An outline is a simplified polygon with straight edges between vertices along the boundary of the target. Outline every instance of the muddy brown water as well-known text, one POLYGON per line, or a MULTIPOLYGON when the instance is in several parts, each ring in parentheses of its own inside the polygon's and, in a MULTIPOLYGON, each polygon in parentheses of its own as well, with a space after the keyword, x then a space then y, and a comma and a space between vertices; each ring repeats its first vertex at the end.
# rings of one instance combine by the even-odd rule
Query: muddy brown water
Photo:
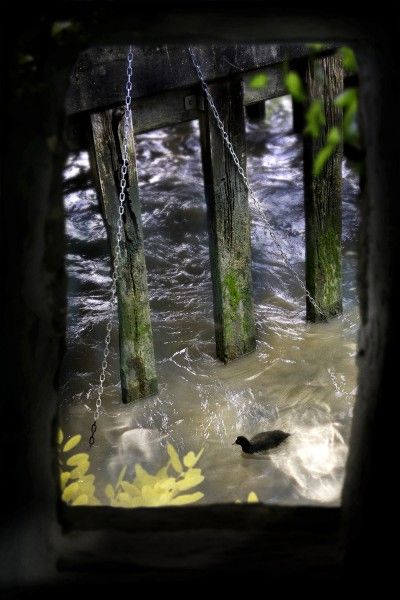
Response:
MULTIPOLYGON (((205 479, 198 489, 205 493, 201 503, 244 501, 251 490, 264 502, 286 504, 339 504, 343 480, 356 387, 356 342, 358 326, 358 309, 355 283, 357 264, 356 249, 358 176, 343 162, 343 274, 344 318, 338 317, 326 324, 305 324, 305 301, 293 276, 287 271, 256 210, 252 212, 252 265, 257 326, 257 351, 226 366, 215 359, 210 270, 198 125, 194 122, 137 136, 138 166, 159 389, 157 396, 126 406, 120 400, 117 329, 116 316, 111 357, 95 447, 91 452, 91 472, 95 475, 98 490, 115 481, 122 466, 128 465, 127 476, 132 477, 135 463, 141 463, 151 474, 167 462, 166 445, 170 441, 181 454, 205 447, 200 463, 205 479), (238 434, 250 436, 260 431, 279 428, 293 434, 282 446, 262 457, 245 457, 233 442, 238 434)), ((60 423, 67 435, 79 433, 84 437, 80 447, 85 452, 94 403, 109 303, 110 266, 107 239, 93 189, 65 196, 66 215, 68 290, 68 347, 63 366, 63 381, 60 403, 60 423)), ((292 133, 291 105, 288 97, 268 102, 266 122, 247 124, 248 175, 281 239, 290 262, 302 277, 304 272, 304 217, 302 187, 301 140, 292 133)), ((65 169, 66 179, 89 168, 87 154, 71 157, 65 169)))

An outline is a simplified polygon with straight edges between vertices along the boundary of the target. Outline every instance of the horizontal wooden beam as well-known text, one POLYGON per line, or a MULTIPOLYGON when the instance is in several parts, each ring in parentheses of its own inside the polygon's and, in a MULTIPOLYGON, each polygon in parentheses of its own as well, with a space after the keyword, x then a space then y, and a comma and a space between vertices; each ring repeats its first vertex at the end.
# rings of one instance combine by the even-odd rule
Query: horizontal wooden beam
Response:
MULTIPOLYGON (((123 104, 126 76, 126 47, 109 47, 107 48, 91 48, 80 55, 71 77, 71 81, 66 100, 66 111, 69 116, 84 111, 102 110, 123 104)), ((134 49, 133 68, 133 84, 132 95, 134 99, 152 96, 166 91, 186 88, 198 84, 198 79, 186 47, 169 45, 160 47, 139 47, 134 49)), ((207 81, 230 77, 264 67, 306 56, 310 50, 304 45, 235 45, 225 46, 202 46, 195 49, 197 58, 207 81)))
POLYGON ((314 585, 329 580, 332 588, 341 575, 340 530, 340 510, 336 508, 267 506, 260 504, 248 505, 226 504, 194 507, 173 507, 131 510, 105 507, 63 507, 63 525, 69 527, 70 533, 65 532, 59 545, 57 565, 60 573, 67 576, 73 573, 75 582, 79 572, 86 582, 89 573, 96 572, 96 581, 124 580, 124 582, 149 581, 154 585, 155 581, 187 580, 194 572, 198 577, 205 573, 214 581, 214 575, 229 575, 234 578, 264 573, 269 584, 282 582, 283 577, 295 580, 297 586, 306 579, 314 585), (68 512, 69 523, 64 522, 68 512))
MULTIPOLYGON (((198 84, 181 89, 170 90, 149 97, 136 99, 132 101, 133 121, 135 132, 140 133, 193 120, 198 119, 204 110, 204 99, 198 84)), ((264 67, 249 71, 243 75, 244 85, 244 104, 249 105, 281 96, 287 94, 283 81, 281 64, 270 67, 264 67), (260 88, 252 88, 251 82, 255 75, 263 73, 267 74, 267 85, 260 88)))

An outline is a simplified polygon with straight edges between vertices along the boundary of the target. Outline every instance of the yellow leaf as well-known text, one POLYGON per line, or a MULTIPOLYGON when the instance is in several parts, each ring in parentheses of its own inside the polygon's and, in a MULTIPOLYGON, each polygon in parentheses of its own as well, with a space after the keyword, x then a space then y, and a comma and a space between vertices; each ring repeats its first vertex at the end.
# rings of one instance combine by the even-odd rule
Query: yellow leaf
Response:
POLYGON ((150 475, 140 464, 136 464, 135 467, 135 472, 136 476, 133 483, 140 489, 145 485, 151 485, 156 481, 155 477, 150 475))
POLYGON ((113 499, 115 494, 113 486, 111 484, 107 484, 105 488, 105 492, 106 496, 110 499, 113 499))
POLYGON ((163 492, 171 490, 174 490, 176 486, 176 480, 173 478, 166 478, 166 479, 159 481, 158 480, 154 486, 154 489, 163 491, 163 492))
POLYGON ((133 505, 132 504, 131 500, 130 495, 124 492, 120 492, 117 496, 118 507, 119 506, 125 508, 129 508, 133 505))
POLYGON ((140 496, 132 497, 131 500, 131 508, 134 508, 146 506, 141 495, 140 496))
POLYGON ((199 500, 204 497, 204 494, 200 492, 196 492, 196 493, 185 495, 178 496, 170 501, 170 505, 175 505, 175 506, 193 503, 198 501, 199 500))
POLYGON ((89 498, 88 504, 91 506, 100 506, 101 504, 100 500, 97 497, 93 496, 89 498))
POLYGON ((121 483, 125 476, 127 468, 127 465, 125 465, 121 470, 119 474, 118 479, 116 484, 115 489, 116 490, 120 487, 121 483))
POLYGON ((251 491, 248 495, 247 502, 250 503, 255 503, 259 502, 259 500, 255 492, 253 491, 251 491))
POLYGON ((70 476, 70 473, 67 471, 63 472, 61 472, 60 476, 60 480, 61 490, 63 491, 70 476))
POLYGON ((80 479, 85 476, 90 466, 89 462, 87 462, 76 467, 72 470, 70 472, 70 478, 73 479, 80 479))
POLYGON ((173 498, 173 491, 166 491, 168 492, 164 492, 158 496, 155 506, 159 506, 168 505, 171 503, 171 499, 173 498))
POLYGON ((140 489, 136 486, 126 481, 121 481, 121 486, 124 492, 128 493, 131 496, 135 496, 140 495, 140 489))
POLYGON ((65 502, 70 502, 72 501, 74 497, 76 497, 79 492, 79 486, 78 482, 73 482, 66 487, 62 495, 62 500, 65 502))
POLYGON ((204 450, 204 448, 200 450, 200 451, 196 456, 193 451, 191 451, 187 454, 185 456, 183 460, 184 465, 189 468, 194 467, 197 463, 201 456, 204 450))
POLYGON ((86 453, 77 453, 79 454, 75 454, 68 458, 66 462, 67 465, 72 466, 76 466, 80 465, 85 462, 89 462, 89 455, 86 453))
POLYGON ((68 440, 64 446, 63 451, 63 452, 67 452, 74 448, 77 444, 78 445, 81 440, 82 437, 79 433, 68 440))
POLYGON ((80 482, 83 483, 89 483, 94 484, 95 478, 96 477, 92 474, 87 474, 89 475, 84 475, 84 476, 80 478, 80 482))
POLYGON ((142 498, 146 505, 150 506, 156 504, 159 496, 160 494, 149 485, 144 485, 142 489, 142 498))
POLYGON ((95 486, 92 484, 88 482, 78 481, 79 489, 79 494, 85 494, 89 496, 95 495, 94 494, 95 490, 95 486))
POLYGON ((164 466, 158 471, 154 477, 158 480, 168 479, 168 472, 167 467, 164 466))
POLYGON ((187 473, 184 478, 176 483, 176 488, 180 491, 184 491, 189 489, 198 485, 204 481, 204 476, 202 476, 200 469, 197 469, 187 473), (199 473, 193 471, 200 471, 199 473))
POLYGON ((64 437, 64 436, 63 432, 61 428, 58 429, 57 439, 57 443, 60 445, 62 444, 64 437))
POLYGON ((172 445, 173 444, 167 444, 167 450, 169 457, 170 457, 172 466, 177 473, 181 473, 183 471, 183 467, 179 458, 178 454, 176 450, 172 445))
POLYGON ((86 494, 82 494, 78 496, 72 503, 73 506, 78 506, 87 505, 89 504, 89 500, 87 495, 86 494))

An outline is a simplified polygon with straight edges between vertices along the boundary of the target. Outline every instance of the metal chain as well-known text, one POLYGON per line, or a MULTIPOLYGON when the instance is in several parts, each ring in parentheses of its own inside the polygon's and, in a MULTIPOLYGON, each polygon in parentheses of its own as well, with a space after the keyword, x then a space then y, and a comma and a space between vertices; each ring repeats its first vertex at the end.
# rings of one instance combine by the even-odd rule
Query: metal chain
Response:
POLYGON ((326 317, 325 313, 320 307, 309 291, 300 277, 291 265, 270 221, 267 216, 261 204, 255 195, 250 183, 229 138, 214 102, 208 86, 205 80, 200 66, 191 47, 187 47, 192 61, 211 110, 222 136, 224 142, 231 156, 233 161, 254 205, 260 214, 272 239, 276 246, 288 271, 293 275, 308 299, 314 307, 316 311, 324 317, 326 317))
POLYGON ((132 126, 131 107, 132 76, 133 72, 132 64, 133 60, 133 51, 131 45, 127 55, 126 85, 125 89, 126 91, 124 111, 124 122, 122 152, 122 161, 120 171, 120 182, 119 205, 117 224, 116 240, 112 268, 112 281, 110 291, 111 295, 110 304, 110 311, 106 327, 106 334, 104 342, 103 358, 99 378, 99 384, 97 390, 97 396, 94 413, 94 420, 91 426, 91 434, 89 438, 89 447, 91 448, 95 442, 95 435, 97 428, 97 422, 100 416, 100 411, 104 389, 104 384, 109 354, 114 310, 117 303, 117 283, 119 275, 121 256, 121 244, 123 233, 123 217, 125 210, 126 178, 128 167, 128 140, 129 132, 132 126))

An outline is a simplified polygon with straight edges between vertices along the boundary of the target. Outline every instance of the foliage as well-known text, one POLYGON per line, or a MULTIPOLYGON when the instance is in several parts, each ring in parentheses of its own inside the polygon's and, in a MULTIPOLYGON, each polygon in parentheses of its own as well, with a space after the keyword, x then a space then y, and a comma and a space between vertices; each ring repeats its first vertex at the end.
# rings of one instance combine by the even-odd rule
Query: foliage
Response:
POLYGON ((269 79, 267 74, 265 73, 258 73, 251 78, 249 84, 250 88, 254 89, 258 89, 267 87, 268 81, 269 79))
POLYGON ((110 501, 111 506, 128 508, 141 507, 153 507, 167 505, 181 505, 193 503, 201 499, 205 495, 199 491, 189 494, 181 494, 199 485, 205 479, 200 468, 194 468, 203 453, 203 449, 196 455, 192 450, 181 459, 173 446, 168 443, 167 450, 170 460, 155 475, 151 475, 139 464, 135 464, 135 478, 130 482, 125 480, 126 466, 122 470, 114 488, 110 483, 106 487, 105 492, 110 501))
POLYGON ((305 116, 306 126, 304 132, 306 134, 308 134, 315 139, 320 135, 321 127, 325 126, 325 120, 323 104, 320 100, 314 100, 310 105, 307 111, 305 116))
MULTIPOLYGON (((247 503, 259 503, 259 501, 258 497, 254 491, 251 491, 248 495, 247 499, 247 503)), ((236 500, 235 503, 241 503, 241 501, 240 500, 236 500)))
POLYGON ((340 48, 339 52, 342 58, 343 64, 345 71, 354 73, 358 71, 358 66, 356 58, 354 52, 349 46, 344 46, 340 48))
POLYGON ((76 435, 72 437, 63 445, 64 437, 63 431, 59 428, 57 443, 58 441, 60 474, 60 484, 63 501, 74 506, 83 505, 100 505, 100 501, 95 494, 95 476, 88 473, 90 466, 89 454, 85 453, 79 453, 66 456, 81 442, 81 435, 76 435))
POLYGON ((311 51, 316 53, 321 52, 324 48, 325 50, 326 44, 324 43, 309 43, 305 45, 311 50, 311 51))
MULTIPOLYGON (((359 149, 360 143, 357 121, 358 107, 358 90, 354 88, 348 88, 334 100, 337 107, 343 108, 343 132, 339 131, 337 127, 331 128, 327 133, 325 143, 314 158, 313 169, 313 176, 318 177, 337 146, 342 140, 349 145, 359 149)), ((313 100, 309 105, 305 114, 305 125, 304 134, 316 139, 320 136, 325 125, 324 107, 322 100, 313 100)), ((284 65, 284 80, 286 88, 296 102, 306 105, 307 101, 300 75, 294 70, 287 72, 284 65)), ((351 48, 344 46, 337 51, 342 58, 345 71, 353 73, 357 72, 358 68, 355 54, 351 48)), ((307 44, 313 53, 317 53, 324 49, 324 44, 307 44)))
POLYGON ((358 104, 358 90, 353 87, 346 90, 336 98, 335 102, 336 106, 343 108, 344 113, 343 116, 343 133, 344 141, 354 146, 359 147, 360 143, 359 138, 357 122, 358 104))
POLYGON ((327 135, 326 144, 320 149, 315 158, 313 164, 313 173, 314 177, 319 176, 323 169, 327 161, 333 153, 336 147, 340 142, 342 137, 337 127, 332 127, 329 131, 327 135))
MULTIPOLYGON (((197 455, 191 450, 181 459, 173 446, 168 443, 167 448, 169 459, 166 464, 154 475, 149 474, 140 464, 135 464, 135 477, 131 482, 126 479, 127 465, 122 468, 115 486, 108 484, 105 489, 105 502, 112 506, 128 508, 169 505, 182 505, 196 502, 205 496, 202 492, 184 493, 202 483, 204 479, 201 469, 196 466, 203 453, 203 448, 197 455)), ((95 476, 87 472, 91 469, 89 455, 83 452, 68 455, 81 442, 82 436, 78 434, 71 437, 64 443, 64 432, 59 428, 57 438, 60 473, 60 486, 63 501, 73 506, 84 505, 94 506, 102 504, 96 495, 95 476)))
POLYGON ((292 96, 294 100, 303 103, 306 99, 306 94, 305 94, 302 81, 299 75, 296 71, 290 70, 292 71, 287 72, 284 78, 284 82, 287 90, 292 96))

